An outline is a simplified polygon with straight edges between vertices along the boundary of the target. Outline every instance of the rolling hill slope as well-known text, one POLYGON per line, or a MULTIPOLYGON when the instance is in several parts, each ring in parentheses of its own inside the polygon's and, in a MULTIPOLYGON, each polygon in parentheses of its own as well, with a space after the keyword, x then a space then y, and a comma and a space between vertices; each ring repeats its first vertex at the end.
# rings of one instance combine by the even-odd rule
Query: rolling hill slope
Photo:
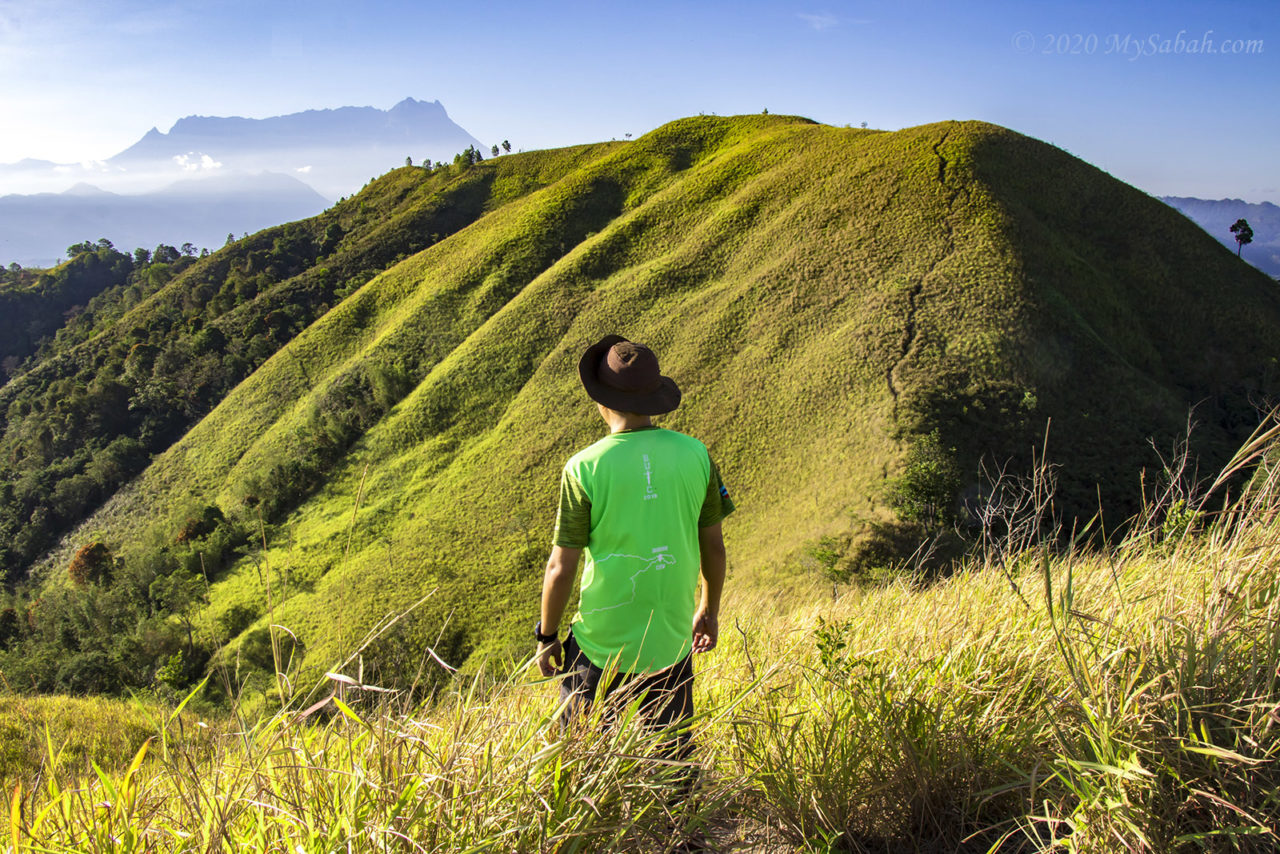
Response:
MULTIPOLYGON (((511 156, 471 166, 470 177, 504 174, 505 193, 488 192, 478 216, 378 274, 302 329, 67 539, 44 566, 45 585, 59 587, 71 552, 93 538, 106 541, 136 576, 162 550, 198 553, 212 534, 188 523, 210 505, 253 535, 188 615, 206 643, 261 650, 268 622, 287 627, 309 672, 336 666, 384 616, 428 599, 365 652, 387 680, 412 677, 428 644, 456 665, 471 654, 520 652, 535 611, 561 463, 602 431, 575 378, 584 345, 614 331, 652 345, 686 393, 682 408, 659 423, 700 436, 720 464, 740 509, 726 524, 732 583, 784 583, 807 548, 824 536, 853 542, 869 521, 890 519, 882 490, 918 437, 936 430, 973 491, 979 458, 1024 460, 1051 420, 1049 456, 1062 463, 1060 501, 1067 513, 1091 515, 1099 499, 1117 521, 1134 506, 1141 470, 1159 464, 1147 440, 1167 445, 1198 406, 1198 447, 1212 466, 1258 422, 1254 406, 1280 384, 1280 302, 1270 282, 1165 205, 1048 145, 982 122, 945 122, 890 133, 827 127, 785 116, 682 119, 631 142, 555 160, 554 152, 511 156)), ((156 306, 195 286, 190 277, 153 296, 156 306)))

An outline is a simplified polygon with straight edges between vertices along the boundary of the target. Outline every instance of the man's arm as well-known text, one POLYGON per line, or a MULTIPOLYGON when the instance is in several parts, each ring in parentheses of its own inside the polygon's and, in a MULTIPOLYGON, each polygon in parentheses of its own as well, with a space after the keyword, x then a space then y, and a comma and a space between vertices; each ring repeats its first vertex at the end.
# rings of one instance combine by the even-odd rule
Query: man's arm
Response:
MULTIPOLYGON (((553 546, 545 571, 540 616, 543 635, 557 634, 575 582, 581 549, 553 546)), ((561 641, 557 640, 549 644, 538 644, 538 664, 543 676, 552 676, 564 666, 561 641)))
POLYGON ((703 583, 701 601, 693 621, 693 652, 708 652, 715 647, 718 639, 718 618, 726 568, 726 552, 723 540, 721 523, 717 523, 699 529, 700 569, 703 583))

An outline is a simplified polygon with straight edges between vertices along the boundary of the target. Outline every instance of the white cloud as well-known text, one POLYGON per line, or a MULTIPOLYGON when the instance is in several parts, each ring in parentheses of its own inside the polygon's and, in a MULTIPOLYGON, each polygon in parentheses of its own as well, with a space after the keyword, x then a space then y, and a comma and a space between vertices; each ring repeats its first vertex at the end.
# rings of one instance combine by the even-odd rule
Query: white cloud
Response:
POLYGON ((295 172, 296 171, 303 174, 309 174, 313 168, 310 164, 305 166, 296 168, 295 172))
POLYGON ((827 13, 816 14, 812 13, 798 13, 798 17, 804 21, 813 29, 817 31, 821 31, 835 27, 840 22, 834 15, 827 13))
POLYGON ((207 154, 197 155, 194 151, 183 155, 176 155, 172 158, 175 163, 185 171, 191 172, 198 171, 209 171, 220 168, 223 164, 219 161, 215 161, 207 154))

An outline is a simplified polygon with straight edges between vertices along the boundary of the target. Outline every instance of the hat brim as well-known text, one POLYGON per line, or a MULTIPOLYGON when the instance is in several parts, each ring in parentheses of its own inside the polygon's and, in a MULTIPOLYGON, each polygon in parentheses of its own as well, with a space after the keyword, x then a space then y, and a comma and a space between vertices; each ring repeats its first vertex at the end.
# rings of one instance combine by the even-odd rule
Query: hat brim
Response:
POLYGON ((666 376, 660 376, 660 387, 648 392, 628 392, 606 385, 599 380, 598 373, 601 360, 613 345, 629 340, 621 336, 608 335, 586 350, 579 362, 579 377, 590 399, 611 409, 645 415, 656 415, 673 411, 679 406, 682 395, 674 380, 666 376))

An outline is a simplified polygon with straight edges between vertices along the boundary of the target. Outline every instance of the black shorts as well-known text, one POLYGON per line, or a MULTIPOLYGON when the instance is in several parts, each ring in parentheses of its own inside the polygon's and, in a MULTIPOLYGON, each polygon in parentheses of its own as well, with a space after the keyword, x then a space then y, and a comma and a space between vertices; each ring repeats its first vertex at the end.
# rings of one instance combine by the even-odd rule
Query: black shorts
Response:
POLYGON ((636 675, 625 673, 616 674, 601 694, 604 671, 589 660, 582 652, 571 631, 563 644, 564 668, 559 690, 562 703, 568 699, 562 720, 566 725, 575 717, 585 712, 597 697, 605 697, 611 701, 620 700, 624 703, 641 696, 640 710, 646 725, 655 729, 672 729, 664 751, 674 758, 686 758, 690 748, 690 736, 686 724, 693 714, 693 677, 692 654, 687 655, 679 662, 654 673, 636 675))

